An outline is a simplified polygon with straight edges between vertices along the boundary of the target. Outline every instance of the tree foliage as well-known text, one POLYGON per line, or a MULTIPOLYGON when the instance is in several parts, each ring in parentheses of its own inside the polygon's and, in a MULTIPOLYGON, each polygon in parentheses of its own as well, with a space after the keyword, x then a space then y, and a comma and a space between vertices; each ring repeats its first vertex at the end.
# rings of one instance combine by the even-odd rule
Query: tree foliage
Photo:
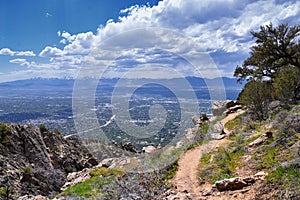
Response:
POLYGON ((268 103, 275 98, 280 100, 287 101, 291 99, 295 100, 300 97, 299 93, 300 87, 300 25, 290 26, 287 24, 282 24, 276 27, 274 27, 271 22, 269 25, 261 26, 259 32, 252 31, 251 34, 256 39, 254 44, 250 49, 250 56, 243 62, 242 66, 237 66, 233 75, 237 77, 239 82, 246 80, 248 81, 243 90, 239 95, 239 99, 241 103, 249 107, 256 117, 260 119, 265 118, 267 110, 268 103))
POLYGON ((255 119, 263 119, 267 118, 268 114, 268 108, 269 104, 273 99, 272 90, 272 86, 270 82, 264 81, 254 81, 252 80, 247 83, 244 87, 242 91, 239 95, 238 100, 241 104, 246 106, 249 108, 255 119))
POLYGON ((299 77, 297 68, 289 65, 290 66, 285 66, 280 69, 277 75, 274 80, 273 84, 275 93, 275 98, 282 101, 287 102, 291 99, 297 98, 295 96, 294 90, 297 86, 300 80, 300 77, 299 77))
POLYGON ((299 40, 300 32, 300 25, 294 26, 290 26, 287 24, 282 24, 277 27, 273 27, 272 22, 268 25, 260 27, 260 31, 257 32, 253 31, 251 32, 252 36, 256 39, 255 45, 250 48, 250 57, 245 60, 242 66, 237 66, 234 74, 240 82, 246 79, 250 80, 265 79, 274 79, 279 71, 283 66, 294 66, 300 71, 300 44, 299 40))

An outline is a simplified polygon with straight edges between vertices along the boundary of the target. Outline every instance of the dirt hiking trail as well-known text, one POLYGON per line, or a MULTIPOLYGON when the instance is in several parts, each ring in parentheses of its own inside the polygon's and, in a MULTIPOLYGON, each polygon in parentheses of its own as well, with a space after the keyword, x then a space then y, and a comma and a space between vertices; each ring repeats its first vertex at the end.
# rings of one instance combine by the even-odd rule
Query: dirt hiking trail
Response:
MULTIPOLYGON (((229 141, 225 138, 220 140, 212 140, 205 144, 199 146, 186 152, 179 158, 178 163, 178 170, 175 175, 175 176, 171 181, 176 187, 178 192, 186 192, 190 193, 194 197, 198 197, 200 193, 199 178, 197 173, 198 171, 197 169, 200 162, 202 154, 212 151, 219 147, 224 146, 229 141)), ((240 111, 235 113, 230 114, 224 118, 221 122, 223 126, 229 121, 235 118, 243 113, 245 111, 240 111)), ((224 130, 225 133, 229 133, 229 130, 224 130)))

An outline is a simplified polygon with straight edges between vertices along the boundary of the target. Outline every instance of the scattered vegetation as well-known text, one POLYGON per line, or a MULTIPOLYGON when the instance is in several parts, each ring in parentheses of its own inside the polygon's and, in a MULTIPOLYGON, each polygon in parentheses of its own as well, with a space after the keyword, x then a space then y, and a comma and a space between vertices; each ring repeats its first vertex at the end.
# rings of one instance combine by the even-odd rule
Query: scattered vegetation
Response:
POLYGON ((202 163, 200 167, 200 176, 205 178, 210 182, 214 182, 215 180, 233 175, 242 155, 247 155, 251 160, 252 170, 263 170, 268 172, 268 176, 265 182, 265 184, 273 188, 278 188, 277 198, 290 199, 300 196, 300 181, 299 152, 300 137, 299 136, 299 113, 295 112, 291 114, 291 109, 287 109, 300 100, 300 58, 299 45, 300 25, 291 26, 284 24, 274 27, 271 22, 269 25, 261 26, 259 31, 252 31, 251 34, 256 39, 255 43, 250 50, 250 56, 239 66, 235 70, 234 75, 240 83, 246 79, 247 83, 238 97, 238 101, 248 109, 248 118, 237 118, 227 123, 225 127, 233 131, 229 138, 233 142, 226 148, 222 149, 206 154, 202 158, 202 163), (272 131, 273 137, 249 150, 249 144, 258 139, 265 131, 272 131), (275 100, 279 100, 280 104, 273 104, 273 109, 278 109, 275 111, 270 109, 271 102, 275 100), (230 151, 230 148, 235 145, 235 149, 230 151), (285 109, 282 105, 288 105, 285 109))
POLYGON ((45 125, 44 124, 40 124, 39 128, 40 130, 40 132, 45 132, 49 130, 45 127, 45 125))
POLYGON ((230 147, 221 147, 223 148, 218 148, 216 151, 204 154, 203 154, 199 168, 200 173, 198 174, 201 178, 202 183, 208 182, 212 184, 218 180, 221 180, 225 178, 230 178, 236 176, 235 171, 236 167, 241 166, 241 163, 237 161, 243 154, 244 152, 242 150, 230 149, 230 147))
POLYGON ((300 183, 300 176, 299 169, 296 169, 298 168, 294 166, 284 167, 280 166, 277 168, 269 174, 266 180, 266 183, 271 182, 281 185, 284 190, 290 188, 294 186, 298 186, 299 189, 300 183))
POLYGON ((242 116, 239 116, 234 119, 230 121, 229 121, 224 125, 227 129, 232 130, 242 127, 242 121, 243 123, 242 116))
POLYGON ((175 175, 178 169, 178 162, 173 163, 169 168, 168 166, 167 170, 163 173, 163 179, 167 181, 168 180, 172 179, 175 175))
POLYGON ((258 170, 268 172, 268 176, 264 183, 267 188, 277 188, 276 197, 284 197, 288 199, 292 199, 299 195, 300 187, 300 179, 299 154, 300 134, 295 130, 299 130, 299 124, 294 120, 299 118, 299 114, 290 110, 286 112, 283 118, 281 111, 276 115, 265 120, 251 120, 251 127, 249 124, 248 115, 242 116, 228 122, 225 126, 229 129, 234 130, 231 134, 229 138, 231 142, 228 146, 216 149, 216 151, 203 154, 199 168, 199 175, 202 184, 208 182, 212 184, 216 181, 221 179, 233 177, 238 175, 236 170, 244 167, 253 171, 253 175, 258 170), (268 131, 272 132, 273 136, 257 146, 249 147, 250 143, 256 140, 268 131), (265 126, 271 123, 274 128, 265 126), (244 156, 248 158, 247 162, 242 159, 244 156), (285 191, 283 195, 281 191, 285 191))
POLYGON ((96 169, 90 173, 91 177, 91 178, 81 183, 79 183, 75 185, 68 188, 59 195, 62 196, 79 197, 83 197, 87 198, 101 196, 102 192, 104 186, 110 184, 114 179, 122 176, 123 172, 122 170, 118 169, 110 169, 102 167, 101 167, 97 169, 96 169))
POLYGON ((54 129, 54 131, 53 132, 58 135, 61 135, 61 133, 58 129, 54 129))
POLYGON ((6 144, 8 141, 8 136, 7 136, 10 131, 11 131, 10 127, 6 124, 0 124, 0 143, 2 144, 6 144))
POLYGON ((10 198, 12 193, 13 193, 14 189, 14 188, 13 186, 8 186, 4 187, 0 187, 0 198, 1 196, 7 199, 12 199, 10 198))

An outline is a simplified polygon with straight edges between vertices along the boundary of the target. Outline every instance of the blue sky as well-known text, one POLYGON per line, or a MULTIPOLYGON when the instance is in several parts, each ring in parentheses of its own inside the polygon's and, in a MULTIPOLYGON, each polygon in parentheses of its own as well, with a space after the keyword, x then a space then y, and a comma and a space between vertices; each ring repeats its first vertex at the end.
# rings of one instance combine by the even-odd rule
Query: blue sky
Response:
POLYGON ((128 45, 132 41, 144 49, 149 47, 149 42, 144 35, 139 35, 139 31, 134 31, 129 34, 125 32, 149 27, 164 28, 178 33, 173 35, 172 41, 164 32, 165 38, 159 38, 153 46, 189 59, 195 47, 190 47, 196 44, 201 47, 202 51, 207 52, 223 76, 232 76, 233 70, 248 56, 249 48, 254 43, 249 33, 252 30, 258 30, 259 26, 271 22, 276 25, 287 22, 292 25, 300 23, 300 2, 293 0, 289 1, 275 0, 260 1, 250 0, 241 1, 236 0, 144 0, 3 0, 0 3, 0 82, 39 77, 76 77, 79 70, 83 68, 86 57, 91 55, 100 46, 114 36, 119 35, 123 36, 114 41, 114 45, 125 44, 118 47, 127 52, 117 51, 123 57, 115 63, 121 64, 114 70, 114 76, 118 76, 120 66, 131 68, 147 64, 147 70, 151 69, 150 63, 161 61, 162 66, 172 65, 188 74, 190 70, 185 70, 184 62, 180 62, 176 59, 165 59, 167 54, 162 53, 158 55, 157 50, 144 51, 142 56, 137 49, 132 49, 136 54, 128 56, 128 45), (184 41, 186 36, 193 45, 179 42, 184 41))

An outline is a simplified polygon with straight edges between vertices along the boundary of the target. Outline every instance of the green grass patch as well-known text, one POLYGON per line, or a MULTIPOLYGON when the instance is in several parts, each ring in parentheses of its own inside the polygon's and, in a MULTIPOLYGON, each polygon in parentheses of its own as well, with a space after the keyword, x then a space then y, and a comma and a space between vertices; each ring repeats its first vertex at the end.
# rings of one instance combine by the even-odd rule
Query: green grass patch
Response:
POLYGON ((214 152, 207 153, 202 155, 201 162, 199 168, 199 175, 202 180, 203 180, 202 183, 206 182, 206 181, 212 184, 219 180, 226 178, 230 178, 236 176, 234 172, 236 167, 241 166, 243 165, 239 162, 239 158, 245 154, 242 150, 237 150, 235 149, 233 150, 229 148, 218 148, 218 150, 214 152))
POLYGON ((81 197, 87 198, 100 196, 102 191, 103 186, 111 183, 115 178, 120 177, 123 173, 123 171, 119 169, 110 169, 102 167, 99 168, 94 170, 90 172, 91 178, 81 183, 71 186, 61 193, 59 196, 81 197))
POLYGON ((104 177, 113 176, 118 176, 122 175, 123 171, 120 169, 110 169, 102 167, 101 167, 99 168, 98 168, 90 172, 90 174, 92 177, 96 177, 100 176, 104 177))
POLYGON ((163 179, 165 180, 169 180, 173 178, 178 170, 178 163, 177 161, 171 165, 163 174, 163 179))
POLYGON ((275 148, 267 146, 265 147, 264 147, 262 155, 258 157, 255 157, 257 161, 260 168, 264 169, 268 169, 278 164, 278 162, 276 158, 276 155, 280 149, 279 147, 277 148, 275 148))
POLYGON ((209 128, 209 124, 207 123, 203 123, 200 125, 201 133, 206 134, 208 132, 209 128))
POLYGON ((239 116, 234 119, 229 121, 224 125, 227 129, 231 130, 236 129, 240 127, 242 127, 242 116, 239 116))
POLYGON ((297 169, 293 167, 287 167, 285 168, 280 166, 280 167, 277 168, 269 173, 265 182, 268 183, 270 182, 275 183, 282 185, 284 189, 288 188, 294 186, 292 187, 300 188, 300 174, 299 169, 297 169))

